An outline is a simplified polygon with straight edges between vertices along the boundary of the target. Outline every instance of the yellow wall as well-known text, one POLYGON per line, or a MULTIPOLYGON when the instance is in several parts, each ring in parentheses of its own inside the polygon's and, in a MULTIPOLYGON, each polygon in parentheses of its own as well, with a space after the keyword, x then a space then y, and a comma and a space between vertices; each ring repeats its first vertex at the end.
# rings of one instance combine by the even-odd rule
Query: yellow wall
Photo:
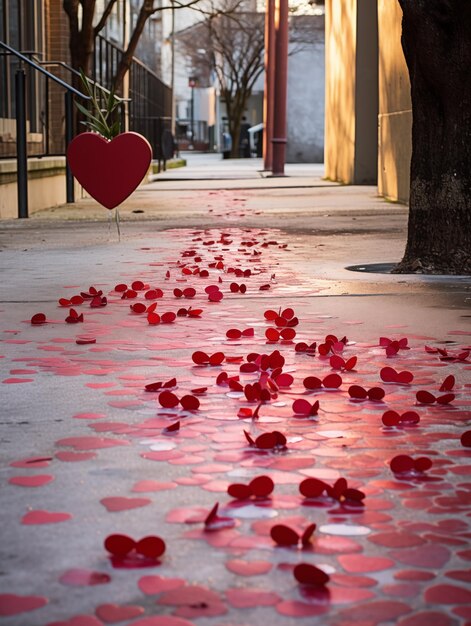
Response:
POLYGON ((407 203, 409 192, 409 175, 411 151, 411 131, 412 121, 409 77, 400 42, 402 12, 398 3, 390 0, 378 0, 379 53, 379 116, 378 193, 390 199, 407 203))
POLYGON ((326 0, 326 20, 325 25, 326 31, 325 46, 326 79, 325 158, 325 174, 327 178, 348 183, 353 182, 354 172, 355 132, 355 63, 356 41, 356 16, 357 0, 326 0))
POLYGON ((325 157, 326 177, 348 184, 375 184, 377 179, 377 156, 378 134, 377 120, 378 108, 378 33, 377 29, 376 0, 326 0, 326 110, 325 157))

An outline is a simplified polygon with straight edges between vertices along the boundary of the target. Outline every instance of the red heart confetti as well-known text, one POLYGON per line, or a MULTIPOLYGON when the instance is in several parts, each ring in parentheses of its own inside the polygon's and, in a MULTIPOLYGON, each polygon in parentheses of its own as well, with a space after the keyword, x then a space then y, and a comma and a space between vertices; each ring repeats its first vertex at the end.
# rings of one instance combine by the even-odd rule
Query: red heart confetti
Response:
POLYGON ((163 292, 161 289, 157 288, 158 289, 151 289, 145 292, 144 296, 146 300, 153 300, 158 299, 163 297, 163 292))
POLYGON ((408 371, 404 371, 398 372, 394 368, 390 367, 385 367, 381 369, 380 374, 381 380, 384 382, 405 384, 409 384, 413 381, 414 377, 412 373, 408 371))
POLYGON ((301 563, 296 565, 293 571, 293 575, 298 582, 304 585, 317 586, 325 586, 329 582, 330 578, 324 571, 311 564, 305 563, 301 563))
POLYGON ((353 488, 349 488, 346 479, 340 478, 336 481, 332 487, 328 484, 316 478, 306 478, 300 483, 299 488, 300 493, 308 500, 318 498, 325 495, 336 500, 342 504, 355 507, 362 506, 365 495, 362 491, 353 488))
POLYGON ((471 430, 467 431, 462 434, 460 439, 462 446, 467 447, 471 447, 471 430))
POLYGON ((397 455, 391 460, 389 464, 392 472, 396 474, 404 474, 414 472, 423 473, 432 467, 432 461, 427 457, 421 457, 414 459, 407 455, 397 455))
POLYGON ((297 531, 286 525, 282 524, 278 524, 271 527, 270 532, 270 536, 277 545, 284 547, 292 547, 297 546, 300 542, 302 547, 306 547, 310 546, 312 536, 316 529, 316 524, 310 524, 300 536, 297 531))
POLYGON ((158 400, 161 406, 165 408, 173 408, 178 405, 180 401, 176 395, 169 391, 164 391, 159 394, 158 400))
POLYGON ((180 421, 178 421, 166 427, 163 431, 164 434, 170 434, 178 432, 180 429, 180 421))
POLYGON ((66 317, 65 322, 69 324, 80 323, 84 321, 84 317, 83 314, 84 313, 80 314, 74 309, 72 307, 69 311, 69 315, 66 317))
POLYGON ((185 410, 192 411, 198 410, 199 406, 200 406, 200 402, 197 397, 193 395, 187 394, 180 399, 180 403, 181 405, 185 410))
POLYGON ((430 404, 437 403, 443 405, 449 404, 455 399, 455 395, 451 393, 446 394, 437 397, 433 394, 425 390, 419 390, 416 394, 416 399, 419 404, 430 404))
MULTIPOLYGON (((142 479, 131 491, 144 492, 191 487, 212 493, 228 493, 233 499, 222 512, 217 503, 210 512, 196 505, 179 514, 177 509, 167 511, 167 520, 201 525, 184 533, 185 540, 204 540, 207 549, 242 553, 275 545, 309 550, 315 528, 299 511, 325 510, 333 530, 316 535, 315 552, 336 558, 343 572, 334 574, 332 588, 326 589, 325 573, 296 571, 303 601, 268 598, 280 614, 298 617, 329 613, 329 619, 348 621, 354 613, 367 622, 372 616, 391 621, 409 609, 407 598, 433 590, 428 581, 446 577, 467 583, 469 576, 444 569, 450 558, 469 559, 466 541, 467 476, 471 470, 464 460, 471 445, 471 431, 454 430, 466 417, 468 385, 461 383, 453 410, 439 410, 454 400, 455 376, 442 374, 458 367, 469 368, 469 346, 437 339, 437 347, 409 348, 408 339, 380 339, 387 356, 399 358, 408 349, 407 369, 384 367, 384 358, 367 338, 357 344, 358 356, 346 357, 353 343, 328 331, 323 340, 286 344, 294 339, 299 321, 292 306, 264 312, 268 328, 255 334, 255 314, 240 315, 241 299, 232 300, 228 310, 212 309, 207 320, 201 320, 202 309, 188 307, 166 312, 160 309, 169 298, 218 301, 224 294, 245 294, 247 288, 278 288, 274 275, 262 285, 248 281, 267 273, 260 256, 279 243, 267 241, 264 230, 259 236, 243 235, 248 241, 229 246, 235 232, 219 233, 214 230, 192 232, 193 242, 161 272, 169 286, 168 294, 152 286, 160 260, 140 280, 128 279, 104 294, 97 284, 81 291, 77 285, 63 287, 81 292, 58 300, 77 324, 80 316, 76 309, 85 302, 93 309, 88 325, 102 344, 78 351, 79 339, 97 339, 88 335, 40 340, 37 349, 59 353, 24 359, 26 370, 10 370, 11 376, 51 371, 60 375, 107 376, 103 383, 87 379, 86 386, 110 397, 108 404, 115 410, 138 407, 143 420, 89 422, 95 433, 111 433, 109 440, 99 437, 70 437, 55 443, 72 446, 77 452, 56 452, 44 462, 86 461, 102 448, 136 444, 152 446, 142 457, 188 469, 171 483, 142 479), (124 313, 122 327, 138 328, 144 323, 144 333, 136 343, 119 344, 111 308, 117 304, 124 313), (147 384, 137 368, 179 368, 179 381, 159 379, 147 384), (376 376, 391 386, 387 398, 393 408, 378 413, 378 405, 348 402, 348 398, 378 401, 385 397, 384 389, 365 385, 376 376), (147 349, 153 357, 116 362, 99 354, 116 349, 132 353, 147 349), (364 539, 379 551, 369 556, 364 543, 341 534, 358 530, 375 532, 364 539), (374 588, 375 579, 360 574, 394 568, 393 578, 374 588), (218 277, 200 294, 187 281, 207 278, 210 271, 218 277), (322 411, 310 392, 341 389, 344 378, 350 393, 323 393, 322 411), (423 408, 412 411, 408 386, 416 378, 421 388, 415 398, 423 408), (234 250, 251 262, 251 270, 240 269, 240 260, 229 259, 234 250), (253 420, 243 441, 236 417, 253 420), (270 515, 284 509, 294 512, 274 526, 270 515), (252 536, 236 518, 256 517, 252 536), (282 343, 270 354, 261 353, 265 340, 282 343), (271 475, 259 475, 248 482, 229 482, 236 476, 256 475, 263 470, 271 475), (323 428, 318 433, 309 422, 321 413, 323 428), (380 599, 382 594, 405 597, 406 604, 380 599), (249 342, 252 352, 244 356, 233 348, 249 342), (397 454, 389 463, 394 476, 385 480, 385 460, 397 454), (223 352, 215 334, 234 350, 230 355, 223 352), (305 361, 318 353, 316 372, 305 361), (359 480, 365 480, 368 502, 358 486, 359 480), (353 603, 342 613, 336 605, 353 603), (195 413, 204 402, 204 418, 195 413), (410 514, 397 517, 397 511, 408 509, 410 514), (442 347, 442 342, 457 345, 452 349, 442 347), (274 480, 281 488, 274 496, 274 480), (299 483, 301 498, 293 493, 299 483), (402 564, 415 570, 401 572, 402 564), (427 475, 434 459, 434 473, 427 475), (334 372, 326 376, 329 364, 334 372)), ((186 617, 217 616, 227 611, 225 601, 236 606, 264 605, 268 591, 237 588, 218 593, 214 603, 188 597, 177 604, 177 592, 195 587, 180 579, 165 579, 154 593, 176 592, 168 605, 176 607, 175 616, 160 615, 139 619, 143 622, 169 624, 186 617)), ((166 546, 161 539, 152 535, 136 541, 125 535, 114 535, 109 554, 112 567, 155 567, 166 546)), ((225 568, 239 575, 264 575, 274 563, 232 559, 225 568)), ((7 477, 11 490, 47 485, 43 474, 7 477)), ((90 572, 63 577, 71 584, 97 584, 103 574, 90 572)), ((109 608, 100 617, 132 619, 142 613, 127 613, 118 605, 101 605, 109 608)), ((71 516, 46 512, 39 520, 22 523, 55 523, 71 516)), ((117 498, 115 508, 110 510, 132 509, 131 498, 117 498)), ((312 321, 303 319, 303 336, 314 337, 312 321)), ((39 457, 21 467, 33 470, 44 465, 39 457)), ((316 323, 330 325, 330 316, 320 315, 316 323)), ((296 569, 290 563, 280 563, 279 571, 296 569)), ((75 616, 96 621, 94 616, 75 616)))
POLYGON ((145 391, 150 392, 154 392, 158 391, 162 389, 170 389, 176 387, 177 382, 175 378, 173 378, 165 382, 161 382, 159 381, 145 385, 145 391))
POLYGON ((135 546, 136 552, 141 555, 148 558, 155 559, 163 555, 166 549, 165 542, 159 537, 151 536, 147 536, 137 542, 135 546))
POLYGON ((165 543, 160 537, 152 536, 148 536, 136 541, 125 535, 115 534, 107 537, 104 542, 105 549, 114 557, 121 560, 132 554, 142 558, 154 560, 154 561, 164 554, 166 547, 165 543))
POLYGON ((306 389, 311 390, 317 390, 323 387, 329 389, 338 389, 342 384, 342 378, 337 374, 330 374, 322 380, 314 376, 309 376, 304 379, 303 383, 306 389))
POLYGON ((298 533, 291 528, 285 525, 281 524, 277 524, 271 528, 270 533, 271 537, 275 543, 281 546, 297 546, 299 542, 300 538, 298 533))
POLYGON ((403 338, 399 340, 392 340, 385 337, 381 337, 379 344, 380 346, 385 348, 386 354, 389 357, 395 356, 400 350, 408 349, 408 338, 403 338))
POLYGON ((247 288, 245 284, 240 284, 233 282, 230 285, 230 291, 233 293, 242 293, 242 294, 246 293, 247 288))
POLYGON ((307 498, 315 498, 319 497, 325 493, 327 494, 330 489, 328 484, 316 478, 306 478, 301 482, 299 486, 299 490, 302 495, 307 498))
POLYGON ((209 355, 201 351, 197 351, 192 354, 192 359, 195 364, 200 365, 206 365, 217 366, 222 364, 225 359, 225 354, 222 352, 217 352, 211 355, 209 355))
POLYGON ((383 412, 382 421, 385 426, 412 426, 418 424, 420 421, 420 417, 417 412, 411 411, 407 411, 401 415, 395 411, 389 410, 384 413, 383 412))
POLYGON ((278 451, 286 449, 287 442, 286 438, 283 434, 278 431, 267 432, 260 435, 254 440, 245 430, 244 433, 246 437, 250 444, 262 450, 271 450, 278 451))
POLYGON ((440 392, 452 391, 455 385, 456 381, 454 376, 452 375, 448 375, 444 380, 439 389, 440 392))
POLYGON ((312 356, 315 354, 317 343, 315 342, 308 344, 305 342, 300 342, 295 344, 295 352, 308 354, 312 356))
POLYGON ((227 493, 233 498, 243 500, 253 497, 258 498, 267 498, 273 491, 275 486, 273 480, 268 476, 263 475, 255 478, 247 485, 238 483, 230 484, 227 489, 227 493))
POLYGON ((292 407, 293 412, 295 415, 299 415, 307 417, 312 417, 318 415, 319 407, 319 401, 317 401, 312 404, 307 400, 303 399, 298 399, 293 402, 292 407))
POLYGON ((104 542, 104 546, 106 550, 110 553, 115 556, 121 557, 125 556, 130 552, 135 549, 136 543, 133 539, 125 535, 114 534, 107 537, 104 542))
POLYGON ((364 400, 368 399, 372 401, 382 401, 385 395, 385 391, 379 387, 373 387, 368 390, 358 385, 351 385, 348 390, 349 397, 355 400, 364 400))
POLYGON ((204 520, 205 530, 210 532, 224 529, 231 528, 235 525, 235 521, 233 518, 221 516, 218 515, 219 503, 216 503, 204 520))
POLYGON ((336 354, 335 354, 330 357, 330 366, 335 370, 350 371, 354 370, 357 363, 357 357, 353 356, 346 361, 343 358, 336 354))
POLYGON ((37 313, 32 316, 31 320, 31 324, 34 325, 41 325, 47 322, 45 313, 37 313))

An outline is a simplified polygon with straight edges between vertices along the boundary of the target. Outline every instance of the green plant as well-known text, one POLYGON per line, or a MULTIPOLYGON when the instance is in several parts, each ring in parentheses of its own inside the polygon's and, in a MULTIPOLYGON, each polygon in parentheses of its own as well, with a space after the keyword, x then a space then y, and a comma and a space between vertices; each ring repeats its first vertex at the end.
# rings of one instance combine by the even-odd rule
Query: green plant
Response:
POLYGON ((79 111, 86 119, 80 122, 89 130, 98 133, 108 140, 112 139, 120 133, 121 123, 118 107, 121 105, 122 100, 116 96, 113 91, 105 91, 99 86, 88 79, 82 70, 80 73, 85 93, 89 96, 89 109, 78 102, 75 103, 79 111))

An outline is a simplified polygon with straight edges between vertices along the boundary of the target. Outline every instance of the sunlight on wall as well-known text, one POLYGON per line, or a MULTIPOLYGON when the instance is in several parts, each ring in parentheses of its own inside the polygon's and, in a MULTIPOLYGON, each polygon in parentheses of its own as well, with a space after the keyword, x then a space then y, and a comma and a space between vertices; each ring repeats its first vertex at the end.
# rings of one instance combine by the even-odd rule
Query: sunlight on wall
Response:
POLYGON ((326 0, 326 89, 325 170, 327 178, 347 183, 352 182, 354 173, 355 111, 355 80, 356 18, 357 0, 326 0))
POLYGON ((400 42, 402 14, 399 5, 388 0, 380 0, 378 4, 378 20, 380 44, 379 67, 379 124, 378 189, 379 194, 396 201, 407 202, 409 191, 409 175, 411 152, 411 130, 412 120, 409 77, 400 42))

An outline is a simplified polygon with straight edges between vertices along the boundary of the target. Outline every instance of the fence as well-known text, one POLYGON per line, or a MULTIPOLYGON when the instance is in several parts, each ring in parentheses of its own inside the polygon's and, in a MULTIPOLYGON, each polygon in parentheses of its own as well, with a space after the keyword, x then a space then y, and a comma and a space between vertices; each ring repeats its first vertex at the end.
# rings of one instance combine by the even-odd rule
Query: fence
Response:
MULTIPOLYGON (((0 41, 0 159, 17 158, 18 201, 18 217, 28 217, 27 180, 27 157, 65 156, 67 143, 73 138, 73 96, 85 99, 88 97, 68 84, 74 70, 62 62, 46 61, 35 51, 20 52, 0 41), (55 66, 54 74, 47 69, 55 66)), ((137 60, 132 60, 129 76, 129 92, 128 111, 129 129, 143 134, 151 143, 155 158, 162 158, 162 139, 164 131, 170 127, 171 103, 171 89, 160 80, 158 76, 137 60)), ((110 87, 123 51, 102 38, 97 38, 94 60, 93 78, 102 88, 110 87)), ((66 176, 67 202, 74 202, 72 175, 67 167, 66 176)))
MULTIPOLYGON (((157 75, 138 60, 134 58, 131 63, 129 75, 129 99, 128 108, 129 130, 141 133, 147 138, 153 149, 154 158, 160 158, 162 151, 162 136, 165 129, 169 130, 171 122, 172 93, 171 88, 164 84, 157 75)), ((99 35, 96 40, 92 78, 109 89, 112 85, 112 81, 123 53, 121 49, 99 35)))

